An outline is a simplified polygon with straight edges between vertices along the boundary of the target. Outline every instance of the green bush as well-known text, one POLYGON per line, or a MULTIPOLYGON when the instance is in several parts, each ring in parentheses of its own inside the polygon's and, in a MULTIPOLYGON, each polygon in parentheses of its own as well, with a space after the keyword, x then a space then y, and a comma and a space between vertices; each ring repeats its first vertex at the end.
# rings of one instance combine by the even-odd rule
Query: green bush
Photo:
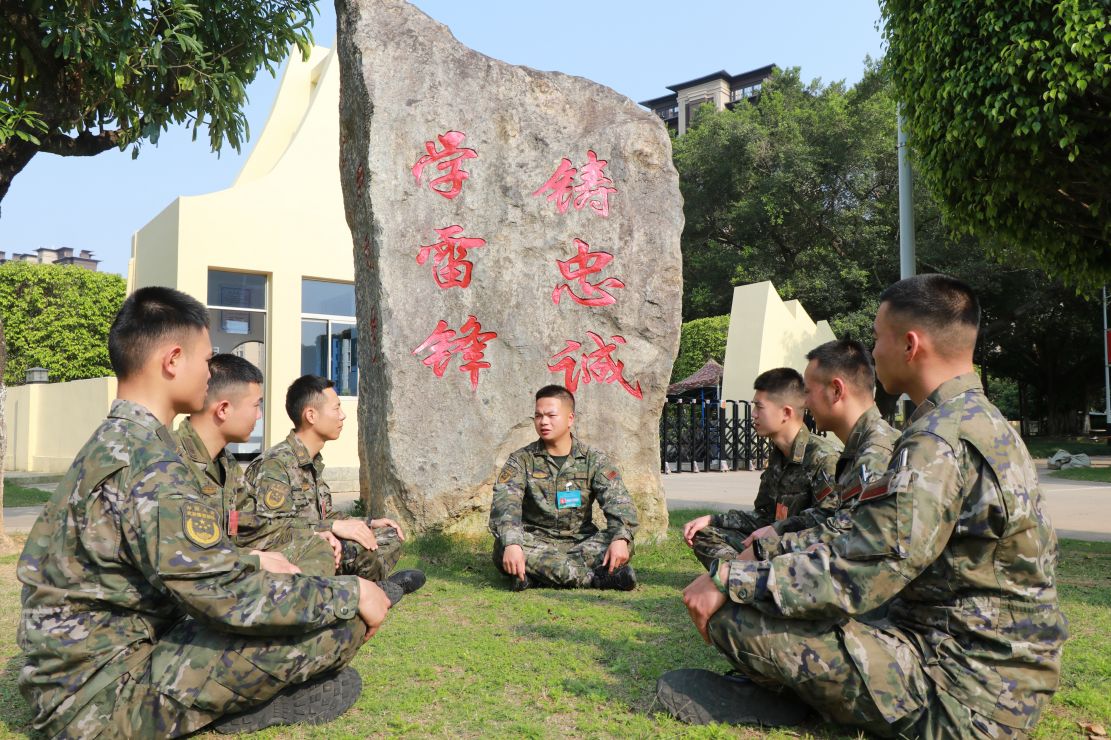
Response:
POLYGON ((682 325, 679 351, 673 369, 671 382, 682 380, 702 367, 708 359, 713 359, 719 363, 724 363, 730 316, 725 315, 692 320, 682 325))

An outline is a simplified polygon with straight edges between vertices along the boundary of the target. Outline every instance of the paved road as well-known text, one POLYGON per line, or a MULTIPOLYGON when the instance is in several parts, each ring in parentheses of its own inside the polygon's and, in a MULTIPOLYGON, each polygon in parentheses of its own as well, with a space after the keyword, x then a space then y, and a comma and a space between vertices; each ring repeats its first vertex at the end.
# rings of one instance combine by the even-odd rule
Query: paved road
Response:
MULTIPOLYGON (((1061 537, 1090 540, 1111 541, 1111 484, 1064 480, 1047 473, 1044 464, 1039 464, 1039 471, 1051 518, 1061 537)), ((669 510, 698 508, 707 509, 751 508, 758 488, 760 472, 735 471, 731 472, 675 473, 663 477, 669 510)), ((17 507, 4 509, 5 530, 8 534, 29 531, 41 507, 17 507)), ((335 496, 336 506, 349 504, 354 498, 354 494, 335 496)))

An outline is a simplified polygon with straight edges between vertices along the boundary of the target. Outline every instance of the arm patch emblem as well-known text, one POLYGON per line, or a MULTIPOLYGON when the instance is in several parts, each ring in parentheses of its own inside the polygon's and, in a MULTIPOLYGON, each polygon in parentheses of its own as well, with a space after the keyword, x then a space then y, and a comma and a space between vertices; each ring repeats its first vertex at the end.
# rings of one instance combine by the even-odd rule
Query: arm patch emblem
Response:
POLYGON ((498 484, 504 484, 508 482, 513 478, 515 471, 511 465, 507 464, 503 467, 498 479, 498 484))
POLYGON ((279 510, 284 506, 287 497, 285 491, 280 487, 271 485, 265 491, 263 497, 263 502, 269 510, 279 510))
POLYGON ((183 531, 187 539, 202 549, 207 549, 220 542, 222 535, 220 527, 220 517, 214 509, 203 504, 188 502, 182 507, 183 531))

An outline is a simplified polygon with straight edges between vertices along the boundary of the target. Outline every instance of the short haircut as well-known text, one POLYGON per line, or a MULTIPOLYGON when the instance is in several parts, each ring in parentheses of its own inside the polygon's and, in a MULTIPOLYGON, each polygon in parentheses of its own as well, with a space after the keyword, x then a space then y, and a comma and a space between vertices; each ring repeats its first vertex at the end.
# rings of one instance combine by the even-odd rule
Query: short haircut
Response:
POLYGON ((939 353, 946 357, 974 350, 980 321, 980 304, 975 294, 965 282, 947 275, 934 273, 911 276, 888 287, 880 296, 880 304, 888 304, 888 311, 894 318, 923 329, 934 340, 933 344, 939 353))
POLYGON ((287 390, 285 406, 288 415, 296 428, 300 428, 302 421, 302 415, 305 408, 319 403, 325 390, 334 387, 334 382, 324 377, 310 374, 302 376, 294 381, 287 390))
POLYGON ((263 373, 250 361, 229 353, 222 353, 213 356, 209 362, 210 376, 206 398, 206 406, 219 401, 227 399, 230 394, 240 392, 246 386, 253 383, 263 385, 263 373))
POLYGON ((819 369, 828 377, 840 377, 860 391, 871 396, 875 388, 875 371, 871 354, 861 342, 851 339, 845 338, 827 342, 811 350, 806 356, 807 361, 815 361, 819 369))
POLYGON ((208 313, 201 303, 187 294, 166 287, 147 287, 136 290, 124 301, 111 326, 108 339, 110 363, 117 379, 127 379, 139 372, 158 343, 167 340, 185 340, 187 333, 209 328, 208 313))
POLYGON ((535 393, 535 400, 538 401, 543 398, 558 398, 570 404, 572 413, 575 409, 575 398, 571 391, 562 385, 552 384, 543 387, 535 393))
POLYGON ((799 372, 792 368, 782 367, 768 370, 758 375, 754 381, 753 386, 755 390, 764 392, 781 405, 789 405, 799 410, 801 415, 801 410, 805 400, 803 379, 799 372))

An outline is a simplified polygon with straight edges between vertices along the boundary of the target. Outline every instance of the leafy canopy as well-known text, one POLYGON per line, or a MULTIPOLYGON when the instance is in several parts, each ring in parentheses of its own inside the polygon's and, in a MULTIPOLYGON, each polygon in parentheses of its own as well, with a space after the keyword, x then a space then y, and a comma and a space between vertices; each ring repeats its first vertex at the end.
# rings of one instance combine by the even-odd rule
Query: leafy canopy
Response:
POLYGON ((916 166, 938 202, 949 226, 978 237, 997 255, 1012 245, 1033 256, 1046 270, 1083 289, 1099 286, 1111 277, 1111 27, 1111 5, 1104 0, 991 0, 957 3, 946 0, 881 0, 888 52, 885 60, 905 113, 916 166))
POLYGON ((114 147, 132 147, 135 155, 143 139, 156 143, 160 133, 175 123, 192 126, 195 139, 200 125, 207 126, 211 148, 217 152, 225 141, 237 151, 250 132, 242 108, 247 99, 246 87, 263 67, 272 73, 294 45, 307 57, 312 43, 310 28, 315 0, 227 0, 200 3, 187 0, 94 0, 90 2, 62 2, 55 0, 28 0, 0 3, 0 200, 6 193, 12 179, 38 151, 62 155, 93 155, 114 147))
POLYGON ((125 297, 126 281, 119 275, 95 272, 78 267, 12 261, 0 265, 0 310, 8 353, 2 382, 12 385, 23 384, 28 368, 43 367, 49 371, 51 381, 64 381, 112 375, 107 346, 108 331, 125 297))

